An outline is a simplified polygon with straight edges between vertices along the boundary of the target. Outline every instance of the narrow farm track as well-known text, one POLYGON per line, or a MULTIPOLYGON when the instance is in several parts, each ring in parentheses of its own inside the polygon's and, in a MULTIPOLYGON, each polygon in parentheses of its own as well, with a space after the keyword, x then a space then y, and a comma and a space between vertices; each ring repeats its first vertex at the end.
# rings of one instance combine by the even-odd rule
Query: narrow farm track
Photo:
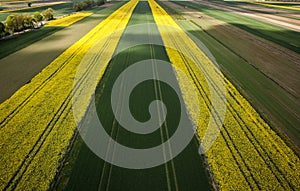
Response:
MULTIPOLYGON (((66 146, 74 131, 75 125, 72 119, 71 105, 72 95, 72 79, 66 84, 65 77, 74 75, 74 63, 75 59, 79 65, 78 59, 86 52, 88 46, 92 46, 92 42, 96 43, 98 39, 103 37, 97 35, 101 31, 114 28, 122 30, 129 17, 125 14, 120 14, 118 11, 113 14, 105 21, 101 23, 84 38, 69 49, 60 57, 46 69, 45 73, 42 73, 33 79, 33 82, 24 87, 15 94, 13 98, 1 105, 1 112, 3 112, 1 123, 1 139, 4 141, 1 143, 2 153, 13 148, 14 153, 8 152, 2 154, 1 163, 1 173, 6 173, 2 175, 2 184, 4 190, 9 190, 25 188, 29 185, 33 184, 41 189, 46 189, 55 173, 55 169, 66 146), (45 164, 40 164, 39 165, 41 171, 46 165, 53 169, 43 172, 48 174, 52 171, 52 175, 47 177, 40 184, 40 177, 33 175, 39 171, 38 164, 41 159, 39 155, 43 155, 44 149, 52 145, 51 140, 59 137, 52 136, 60 132, 65 137, 60 140, 60 144, 54 146, 58 149, 47 158, 52 160, 52 167, 46 157, 42 156, 45 164), (44 114, 48 115, 44 119, 44 121, 40 121, 37 127, 42 126, 43 128, 33 130, 33 124, 36 123, 36 117, 41 118, 44 114), (49 96, 45 95, 45 91, 49 91, 49 87, 55 89, 59 94, 49 96), (32 107, 45 107, 38 113, 29 112, 32 107), (26 131, 19 131, 16 127, 30 128, 26 131), (63 129, 59 128, 66 122, 70 124, 63 129), (23 147, 15 148, 19 143, 24 144, 23 147), (60 80, 64 80, 64 86, 60 86, 60 80), (13 162, 12 158, 16 158, 19 162, 13 162), (34 137, 29 141, 27 135, 34 137), (45 105, 41 103, 37 104, 37 101, 43 101, 45 105), (103 27, 109 20, 110 24, 103 27), (18 106, 14 107, 11 101, 18 106), (60 99, 58 103, 55 102, 58 98, 60 99), (50 101, 44 102, 45 98, 50 101), (88 45, 82 47, 83 43, 88 45), (52 106, 48 103, 52 101, 52 106), (18 141, 13 140, 18 137, 18 141), (14 145, 8 144, 9 143, 14 143, 14 145), (27 90, 24 95, 24 90, 27 90)), ((104 48, 108 48, 113 49, 119 39, 109 37, 104 44, 104 48)), ((134 1, 120 8, 120 12, 133 10, 134 9, 130 6, 135 3, 134 1)), ((85 79, 83 78, 78 81, 73 91, 78 91, 85 79)), ((86 69, 94 69, 92 65, 86 69)))
MULTIPOLYGON (((227 106, 227 111, 221 134, 211 149, 207 152, 208 160, 216 179, 220 189, 262 189, 297 190, 300 185, 292 177, 297 176, 298 172, 297 167, 299 164, 299 159, 270 128, 241 96, 228 80, 221 76, 225 81, 227 92, 227 100, 224 100, 227 106), (290 166, 291 162, 282 162, 288 159, 293 161, 293 167, 290 166), (228 157, 233 158, 227 162, 228 157), (235 160, 235 164, 231 163, 235 160), (230 181, 232 177, 234 181, 230 181), (222 147, 222 152, 219 148, 222 147), (225 168, 222 168, 223 164, 225 168)), ((167 48, 168 55, 173 63, 185 70, 189 73, 199 91, 201 97, 205 107, 200 109, 202 112, 212 110, 211 105, 210 98, 198 68, 193 64, 197 59, 201 59, 203 56, 193 48, 193 44, 187 38, 184 33, 176 32, 165 33, 163 25, 159 29, 162 35, 163 40, 166 45, 171 47, 172 44, 181 52, 186 54, 179 53, 167 48)), ((157 4, 152 1, 151 6, 156 22, 160 24, 177 26, 157 4)), ((206 74, 206 80, 211 81, 214 90, 221 96, 218 83, 215 85, 213 73, 209 72, 209 62, 200 69, 206 74)), ((203 131, 199 125, 199 134, 203 136, 203 131)), ((219 114, 214 120, 220 120, 219 114)))
MULTIPOLYGON (((70 177, 66 190, 79 190, 83 189, 94 190, 173 190, 210 189, 209 182, 204 169, 203 162, 198 154, 198 144, 195 144, 196 137, 182 153, 174 159, 164 164, 153 168, 137 170, 120 168, 96 157, 83 142, 70 177)), ((156 45, 151 45, 153 38, 161 38, 155 35, 157 32, 145 28, 145 32, 137 33, 136 35, 141 35, 148 40, 150 44, 145 44, 133 47, 120 53, 114 57, 108 66, 106 71, 98 86, 96 93, 96 102, 99 117, 101 122, 110 136, 119 143, 136 148, 147 148, 152 145, 161 144, 171 137, 176 129, 178 111, 175 106, 177 105, 173 97, 172 91, 169 91, 167 86, 157 81, 146 82, 135 90, 132 94, 134 102, 132 108, 136 108, 137 111, 133 111, 133 115, 138 119, 145 120, 145 112, 143 108, 154 99, 162 100, 167 105, 169 117, 162 127, 149 135, 150 137, 129 133, 120 126, 114 116, 118 115, 122 118, 123 114, 120 110, 128 104, 122 97, 123 92, 129 86, 130 79, 122 78, 122 87, 119 92, 118 109, 116 113, 112 113, 111 109, 110 100, 111 89, 115 80, 124 69, 138 61, 148 59, 168 60, 164 48, 156 45)), ((127 28, 136 24, 153 23, 153 18, 148 3, 141 0, 134 11, 127 28)), ((128 43, 127 36, 133 35, 129 31, 125 30, 116 50, 122 49, 124 43, 128 43)), ((106 147, 107 156, 114 160, 115 144, 111 142, 106 147)), ((162 154, 166 157, 173 155, 172 150, 172 145, 166 145, 162 154)), ((154 76, 159 79, 161 74, 154 64, 152 70, 154 76)), ((171 75, 175 77, 171 66, 169 73, 163 75, 171 75)))

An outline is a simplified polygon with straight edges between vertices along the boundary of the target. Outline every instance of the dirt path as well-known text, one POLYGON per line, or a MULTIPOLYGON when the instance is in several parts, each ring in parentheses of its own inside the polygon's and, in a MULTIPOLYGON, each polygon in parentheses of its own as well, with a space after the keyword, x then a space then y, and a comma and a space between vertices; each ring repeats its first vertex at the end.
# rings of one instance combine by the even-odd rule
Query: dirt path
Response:
POLYGON ((42 71, 42 70, 65 50, 70 46, 77 41, 98 24, 101 20, 100 19, 105 15, 96 15, 94 19, 89 19, 85 22, 80 22, 68 27, 53 34, 39 41, 34 43, 29 46, 14 53, 0 60, 0 103, 4 102, 7 99, 17 91, 21 87, 27 83, 37 74, 42 71))
POLYGON ((298 20, 274 15, 265 14, 257 12, 246 10, 239 8, 235 7, 231 7, 224 5, 214 3, 206 1, 192 1, 194 2, 215 8, 231 12, 242 15, 254 18, 261 21, 268 22, 274 24, 278 26, 284 27, 295 31, 300 32, 300 26, 296 25, 294 25, 297 24, 300 24, 300 23, 298 20), (290 23, 295 23, 295 24, 293 24, 290 23))

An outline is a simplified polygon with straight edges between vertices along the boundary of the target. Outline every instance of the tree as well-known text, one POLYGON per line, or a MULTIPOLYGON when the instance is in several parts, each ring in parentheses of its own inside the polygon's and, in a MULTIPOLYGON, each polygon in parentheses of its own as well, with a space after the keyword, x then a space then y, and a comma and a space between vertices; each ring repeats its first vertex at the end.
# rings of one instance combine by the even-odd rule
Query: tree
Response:
POLYGON ((79 11, 88 9, 93 7, 95 4, 98 5, 105 4, 100 2, 104 2, 104 0, 98 0, 98 1, 96 4, 95 1, 91 0, 85 0, 82 2, 75 2, 73 5, 73 10, 75 11, 79 11))
POLYGON ((16 15, 10 15, 6 18, 5 23, 5 27, 7 31, 11 34, 13 34, 16 29, 17 29, 17 22, 15 16, 16 15))
POLYGON ((24 17, 25 16, 16 14, 15 17, 16 22, 16 26, 15 31, 22 31, 24 28, 24 17))
POLYGON ((103 5, 104 4, 104 0, 97 0, 96 3, 97 6, 103 5))
POLYGON ((73 4, 73 10, 77 12, 77 11, 81 11, 80 7, 80 3, 77 2, 73 4))
POLYGON ((46 21, 51 20, 54 18, 54 10, 51 8, 47 8, 49 9, 44 10, 42 13, 43 16, 46 21))
POLYGON ((86 5, 86 8, 92 8, 94 6, 95 2, 92 0, 85 0, 84 3, 86 3, 87 7, 86 5))
POLYGON ((33 19, 34 21, 33 17, 32 17, 28 14, 24 14, 23 17, 23 25, 24 29, 31 28, 34 26, 33 19))
POLYGON ((34 12, 33 17, 36 22, 39 22, 43 20, 43 16, 38 12, 34 12))

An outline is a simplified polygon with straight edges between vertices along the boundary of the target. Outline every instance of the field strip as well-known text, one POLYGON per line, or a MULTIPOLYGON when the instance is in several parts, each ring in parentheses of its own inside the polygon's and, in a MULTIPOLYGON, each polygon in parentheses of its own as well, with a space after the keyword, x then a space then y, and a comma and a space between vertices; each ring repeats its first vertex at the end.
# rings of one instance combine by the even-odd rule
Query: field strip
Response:
MULTIPOLYGON (((10 190, 15 188, 20 189, 34 189, 34 185, 39 190, 47 190, 49 185, 55 174, 59 161, 62 157, 75 130, 76 125, 74 122, 71 108, 72 102, 72 89, 77 68, 86 52, 96 43, 101 39, 100 50, 100 55, 103 65, 101 65, 102 73, 97 76, 98 81, 100 79, 124 29, 137 2, 138 1, 130 1, 112 14, 92 30, 85 36, 63 53, 38 75, 32 79, 31 83, 24 86, 9 99, 0 105, 1 116, 0 120, 1 154, 1 189, 10 190), (103 34, 109 34, 112 30, 116 30, 120 32, 114 34, 114 38, 103 36, 103 34)), ((80 93, 86 85, 85 80, 89 70, 93 70, 96 64, 95 62, 84 63, 87 70, 82 75, 82 79, 77 80, 74 91, 80 93)), ((85 111, 85 106, 83 106, 82 115, 85 111)), ((94 90, 90 83, 90 91, 94 90)))
MULTIPOLYGON (((231 49, 240 56, 273 81, 288 93, 296 97, 300 91, 295 85, 299 81, 296 76, 299 74, 299 54, 293 51, 287 49, 281 45, 273 41, 271 41, 252 32, 239 27, 231 23, 220 19, 202 12, 195 13, 190 9, 185 13, 193 18, 193 23, 200 27, 224 45, 231 49), (283 73, 289 73, 289 76, 284 75, 283 73), (232 36, 237 33, 236 37, 232 36), (201 16, 201 19, 197 18, 201 16)), ((185 10, 182 6, 180 10, 185 10)))
POLYGON ((264 6, 277 8, 286 9, 300 11, 300 8, 296 7, 286 6, 276 5, 264 3, 252 3, 254 4, 263 5, 264 6))
MULTIPOLYGON (((231 6, 231 4, 221 3, 217 4, 223 7, 226 7, 234 11, 238 11, 239 12, 253 14, 265 17, 268 17, 277 20, 285 21, 290 23, 293 24, 299 25, 300 23, 299 19, 289 18, 290 13, 286 12, 288 13, 285 12, 287 15, 286 15, 285 16, 283 10, 281 15, 275 10, 271 8, 267 8, 262 6, 260 6, 257 4, 250 4, 242 6, 239 6, 235 5, 231 6)), ((296 14, 293 16, 297 16, 296 14)), ((298 16, 300 16, 299 14, 298 16)))
POLYGON ((241 7, 230 7, 230 9, 240 12, 252 14, 258 15, 263 17, 267 17, 273 19, 287 22, 291 24, 300 25, 300 21, 299 19, 295 19, 280 15, 277 14, 263 13, 254 9, 252 9, 241 7))
POLYGON ((289 18, 297 20, 299 20, 300 16, 297 12, 294 12, 287 10, 280 9, 282 10, 272 8, 257 4, 249 2, 248 2, 233 4, 230 2, 222 1, 224 2, 217 2, 219 3, 231 6, 231 7, 235 7, 240 8, 246 11, 249 10, 249 11, 253 11, 259 13, 267 14, 272 15, 276 15, 282 17, 289 18))
POLYGON ((300 26, 282 21, 277 20, 272 18, 268 18, 264 16, 260 16, 260 14, 255 13, 251 13, 245 12, 238 10, 241 8, 233 8, 229 6, 223 5, 218 4, 210 2, 206 2, 200 1, 202 2, 196 1, 192 1, 198 4, 201 4, 218 9, 219 9, 235 13, 241 15, 254 18, 263 22, 270 23, 279 26, 284 27, 287 29, 289 29, 295 31, 300 32, 300 26))
MULTIPOLYGON (((110 184, 115 184, 115 182, 111 182, 112 177, 115 177, 112 173, 114 166, 104 161, 104 165, 103 166, 99 183, 98 190, 102 190, 103 187, 106 191, 110 189, 110 184), (107 177, 106 187, 104 187, 103 186, 103 181, 104 177, 107 177), (109 168, 107 174, 106 167, 109 168), (108 165, 109 167, 106 166, 108 165)), ((123 79, 125 78, 122 79, 123 85, 122 83, 122 88, 119 93, 119 99, 118 99, 120 103, 118 105, 119 109, 117 110, 118 112, 114 115, 119 115, 122 119, 122 115, 121 108, 126 107, 127 102, 122 99, 122 95, 124 91, 127 87, 129 79, 123 79)), ((110 137, 114 137, 114 138, 117 142, 119 137, 120 138, 119 132, 120 128, 123 128, 121 126, 116 123, 118 123, 116 119, 114 118, 110 137), (113 132, 116 131, 116 133, 113 132)), ((169 168, 167 163, 165 163, 164 166, 168 190, 171 190, 171 184, 169 168)), ((162 100, 161 91, 159 85, 159 83, 155 82, 154 83, 156 99, 162 100)), ((130 65, 129 56, 135 53, 131 50, 126 53, 125 64, 123 64, 123 70, 127 67, 130 65)), ((163 129, 167 130, 165 126, 160 128, 160 133, 161 143, 165 142, 164 138, 163 129)), ((108 150, 112 149, 112 160, 114 160, 115 146, 116 145, 112 145, 113 148, 109 148, 112 147, 110 141, 107 150, 108 154, 108 150)), ((155 54, 155 52, 152 45, 149 45, 151 46, 150 50, 152 59, 156 59, 155 54)), ((148 24, 151 20, 149 16, 149 13, 145 13, 148 21, 143 21, 148 24)), ((150 35, 152 31, 151 32, 148 28, 147 32, 148 31, 147 35, 149 39, 148 42, 151 44, 150 35)), ((177 182, 175 176, 174 179, 176 186, 176 190, 178 190, 177 182)), ((171 162, 173 165, 173 174, 175 174, 174 164, 172 160, 171 162)), ((130 24, 134 25, 136 21, 133 19, 130 24)), ((164 151, 163 153, 164 157, 167 154, 164 147, 164 151)), ((126 29, 123 35, 126 36, 126 29)), ((122 41, 122 37, 121 40, 119 41, 122 41)), ((155 70, 155 68, 152 69, 155 70)), ((169 137, 166 138, 169 139, 169 137)))
POLYGON ((5 13, 18 11, 32 9, 41 7, 45 7, 50 5, 54 5, 63 4, 67 2, 55 2, 53 3, 46 3, 42 5, 29 7, 21 8, 6 10, 4 10, 0 11, 0 13, 5 13))
MULTIPOLYGON (((104 177, 108 176, 108 180, 107 180, 105 189, 108 190, 109 190, 109 186, 112 172, 113 165, 107 162, 107 160, 111 160, 109 158, 109 156, 111 156, 113 161, 114 157, 115 149, 115 144, 111 143, 111 140, 110 140, 107 146, 105 159, 100 178, 99 183, 98 190, 101 190, 103 182, 104 177), (112 153, 111 155, 111 151, 112 149, 112 153), (108 167, 108 171, 106 170, 108 167)), ((122 113, 120 111, 123 106, 124 102, 122 102, 122 93, 125 91, 126 87, 126 81, 127 81, 123 76, 122 81, 122 87, 119 92, 118 99, 118 105, 117 112, 114 114, 117 115, 122 116, 122 113)), ((118 123, 118 122, 114 117, 111 127, 110 137, 113 137, 116 141, 118 138, 118 137, 120 126, 118 123)), ((129 51, 126 56, 125 61, 124 59, 123 69, 125 69, 128 65, 129 64, 128 60, 130 52, 131 51, 129 51)), ((118 63, 113 63, 116 64, 120 64, 118 63)), ((124 31, 123 34, 124 36, 124 31)))
POLYGON ((72 14, 68 16, 54 20, 49 21, 46 25, 47 26, 62 26, 66 27, 71 25, 85 18, 86 17, 87 17, 93 14, 92 12, 77 12, 79 13, 72 14))
MULTIPOLYGON (((226 101, 227 111, 221 132, 214 144, 206 153, 208 161, 218 185, 221 190, 229 190, 262 189, 269 190, 273 189, 280 190, 299 190, 300 184, 292 177, 299 177, 299 166, 300 162, 298 157, 268 125, 225 77, 220 73, 216 73, 224 79, 227 91, 226 100, 219 101, 226 101)), ((198 132, 201 139, 206 129, 210 113, 213 109, 211 102, 210 92, 207 85, 203 82, 212 80, 216 77, 210 76, 216 72, 211 72, 215 67, 212 63, 206 56, 184 32, 166 31, 163 25, 168 25, 180 29, 180 28, 172 19, 158 4, 151 0, 150 3, 153 14, 166 47, 175 47, 178 51, 167 48, 167 52, 172 63, 187 73, 194 82, 199 92, 198 93, 201 104, 201 112, 203 116, 200 121, 194 121, 198 126, 198 132), (194 64, 199 62, 200 59, 201 66, 194 64), (203 73, 206 74, 204 78, 203 73)), ((186 99, 189 93, 184 91, 184 82, 180 80, 180 76, 178 76, 178 80, 184 95, 184 99, 193 119, 193 105, 192 101, 186 99)), ((219 85, 214 83, 213 90, 220 95, 219 85)), ((213 119, 214 123, 218 122, 220 116, 217 111, 217 116, 213 119)))

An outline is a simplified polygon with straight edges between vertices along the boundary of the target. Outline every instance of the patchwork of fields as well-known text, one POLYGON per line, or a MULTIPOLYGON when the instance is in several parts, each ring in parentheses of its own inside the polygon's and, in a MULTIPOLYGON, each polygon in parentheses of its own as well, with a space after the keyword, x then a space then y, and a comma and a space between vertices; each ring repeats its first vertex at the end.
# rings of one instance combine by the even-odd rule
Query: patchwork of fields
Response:
MULTIPOLYGON (((299 81, 298 77, 300 60, 299 51, 299 32, 281 28, 262 21, 255 20, 249 24, 249 18, 232 12, 225 12, 201 2, 165 2, 132 0, 121 5, 113 7, 114 11, 80 39, 54 59, 45 68, 0 105, 0 190, 299 190, 300 163, 298 146, 296 141, 299 137, 299 81), (186 139, 178 134, 183 119, 187 120, 183 127, 183 132, 193 132, 184 149, 177 153, 181 143, 168 141, 177 136, 186 139), (120 152, 119 144, 135 152, 160 147, 157 154, 140 159, 138 154, 127 155, 120 152), (103 128, 103 134, 109 135, 109 141, 99 140, 104 136, 94 133, 94 118, 98 118, 103 128), (158 127, 150 133, 136 133, 151 127, 149 121, 154 119, 160 121, 158 127), (147 73, 151 76, 148 80, 138 82, 126 98, 132 84, 147 73), (137 132, 131 130, 135 121, 142 125, 137 132), (157 158, 163 159, 162 163, 146 166, 157 158), (93 148, 90 144, 101 144, 100 151, 93 148), (128 76, 122 75, 134 67, 132 75, 128 76), (279 71, 280 66, 288 74, 282 75, 279 71), (161 79, 167 78, 174 83, 171 85, 161 79), (238 35, 239 43, 232 38, 234 34, 238 35), (266 56, 253 58, 260 52, 266 56), (144 68, 135 67, 142 63, 146 64, 144 68), (120 79, 120 87, 113 89, 120 79), (86 138, 89 134, 93 135, 89 142, 86 138), (286 37, 277 31, 286 31, 286 37), (247 50, 250 46, 256 47, 256 50, 247 50), (168 62, 164 70, 160 67, 168 62), (133 168, 126 166, 128 162, 133 168), (104 158, 100 153, 106 153, 104 158), (129 129, 125 124, 130 124, 129 129)), ((78 22, 84 22, 94 15, 88 12, 81 12, 50 22, 43 30, 53 27, 66 27, 59 30, 68 30, 68 26, 78 22)), ((234 4, 238 9, 245 5, 249 10, 256 6, 266 6, 249 4, 234 4)), ((22 61, 22 54, 18 54, 18 50, 8 48, 18 56, 22 61)), ((293 20, 299 19, 297 13, 292 12, 293 20)), ((277 6, 267 6, 269 11, 277 6)))

